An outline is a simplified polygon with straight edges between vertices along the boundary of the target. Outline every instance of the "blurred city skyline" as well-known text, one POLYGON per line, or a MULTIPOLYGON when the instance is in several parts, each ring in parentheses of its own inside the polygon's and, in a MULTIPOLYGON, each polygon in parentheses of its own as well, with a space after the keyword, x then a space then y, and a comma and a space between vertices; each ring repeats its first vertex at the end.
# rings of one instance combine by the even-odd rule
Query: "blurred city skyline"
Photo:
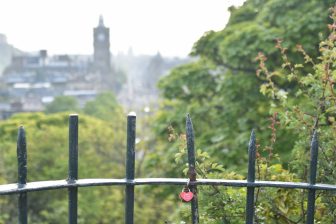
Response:
POLYGON ((209 1, 203 0, 187 0, 183 1, 173 0, 169 1, 147 0, 140 1, 130 0, 120 1, 98 0, 94 1, 64 0, 55 1, 37 0, 25 1, 18 0, 0 2, 0 33, 5 34, 10 44, 23 51, 37 51, 41 49, 46 49, 52 54, 93 54, 93 43, 92 28, 98 25, 98 18, 102 14, 106 26, 110 28, 111 53, 116 54, 120 52, 126 52, 131 48, 135 54, 154 54, 158 51, 167 56, 176 56, 183 57, 188 55, 194 42, 205 32, 209 30, 221 30, 225 25, 229 17, 228 7, 232 5, 241 5, 245 0, 213 0, 209 1))

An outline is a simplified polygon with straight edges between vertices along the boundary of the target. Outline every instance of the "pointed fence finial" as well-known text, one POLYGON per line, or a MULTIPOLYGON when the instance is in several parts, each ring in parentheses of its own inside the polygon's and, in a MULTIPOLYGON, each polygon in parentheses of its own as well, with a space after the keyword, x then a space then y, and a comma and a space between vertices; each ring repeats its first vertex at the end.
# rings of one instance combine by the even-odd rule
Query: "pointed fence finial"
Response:
POLYGON ((188 158, 188 162, 190 166, 195 167, 195 156, 194 139, 194 133, 193 126, 191 118, 189 114, 187 114, 186 119, 186 134, 187 142, 188 158))
POLYGON ((314 130, 311 142, 310 159, 310 176, 309 181, 311 184, 315 184, 316 180, 317 167, 318 155, 318 135, 316 130, 314 130))
POLYGON ((18 170, 18 181, 19 185, 26 184, 27 174, 27 157, 26 140, 25 131, 23 126, 20 126, 18 131, 17 146, 17 150, 18 170))

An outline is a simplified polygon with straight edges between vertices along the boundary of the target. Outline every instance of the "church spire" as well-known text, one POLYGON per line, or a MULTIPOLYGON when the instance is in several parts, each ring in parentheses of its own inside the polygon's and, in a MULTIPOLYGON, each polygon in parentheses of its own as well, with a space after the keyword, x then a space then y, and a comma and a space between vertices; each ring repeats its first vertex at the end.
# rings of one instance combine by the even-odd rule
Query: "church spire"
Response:
POLYGON ((104 22, 103 17, 104 16, 100 15, 99 20, 99 27, 104 27, 104 22))

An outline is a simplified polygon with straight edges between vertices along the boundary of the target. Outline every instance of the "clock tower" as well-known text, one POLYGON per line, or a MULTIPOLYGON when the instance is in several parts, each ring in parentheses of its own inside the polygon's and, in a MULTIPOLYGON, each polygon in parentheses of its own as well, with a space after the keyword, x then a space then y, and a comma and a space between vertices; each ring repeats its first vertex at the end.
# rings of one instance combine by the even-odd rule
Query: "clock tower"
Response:
POLYGON ((110 49, 109 28, 104 25, 103 17, 101 16, 100 16, 98 25, 94 30, 94 68, 102 74, 111 72, 111 61, 110 49))

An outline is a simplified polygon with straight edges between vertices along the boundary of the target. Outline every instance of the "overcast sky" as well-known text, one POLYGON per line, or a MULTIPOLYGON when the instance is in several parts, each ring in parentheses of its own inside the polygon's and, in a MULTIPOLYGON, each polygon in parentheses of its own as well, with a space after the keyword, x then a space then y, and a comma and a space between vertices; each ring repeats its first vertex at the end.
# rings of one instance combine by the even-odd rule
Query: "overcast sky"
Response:
POLYGON ((241 5, 245 0, 52 0, 2 0, 0 4, 0 32, 6 35, 9 43, 25 51, 36 51, 40 49, 46 49, 52 53, 85 54, 91 54, 93 50, 92 28, 98 25, 99 14, 103 15, 106 26, 110 27, 111 52, 115 54, 121 51, 126 52, 131 46, 135 54, 153 54, 158 51, 167 56, 187 56, 193 44, 206 30, 221 30, 227 22, 229 15, 227 8, 232 5, 241 5))

